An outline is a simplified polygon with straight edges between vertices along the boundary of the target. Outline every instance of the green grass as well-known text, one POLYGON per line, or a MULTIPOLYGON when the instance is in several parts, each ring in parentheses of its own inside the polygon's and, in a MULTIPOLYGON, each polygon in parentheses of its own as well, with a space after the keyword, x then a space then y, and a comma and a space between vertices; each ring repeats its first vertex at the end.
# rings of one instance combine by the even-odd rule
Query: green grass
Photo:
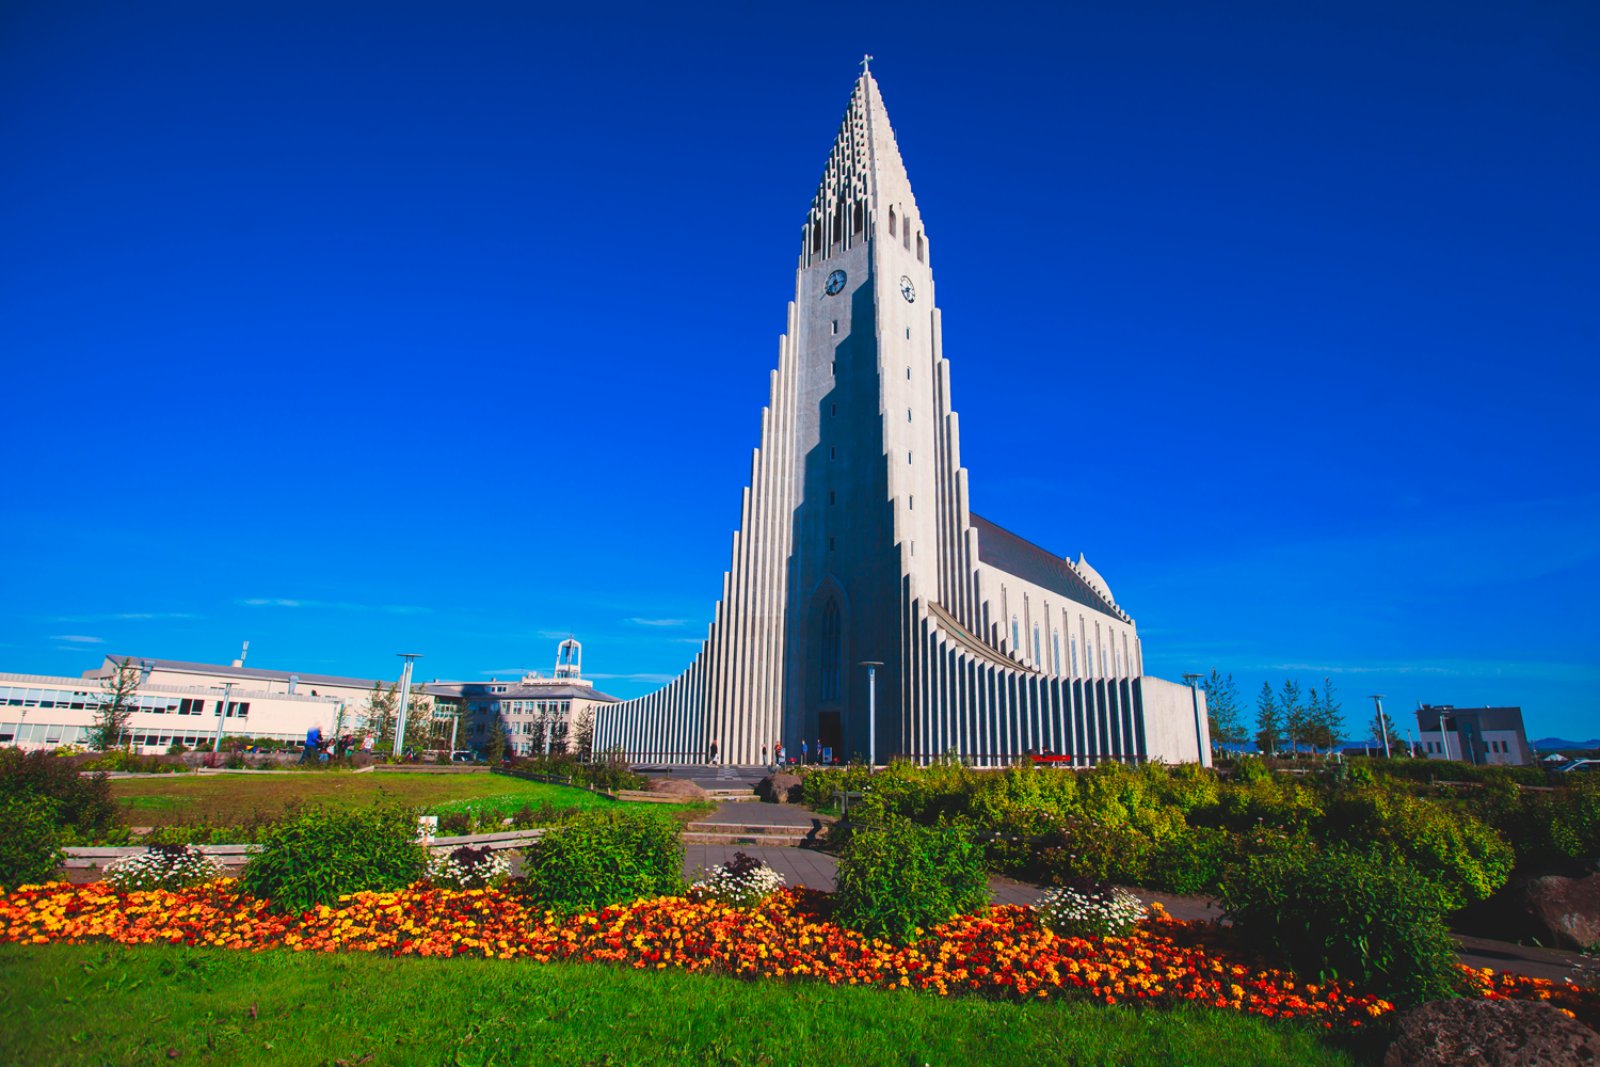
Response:
MULTIPOLYGON (((313 771, 122 779, 110 783, 123 822, 133 825, 240 824, 254 812, 274 819, 293 803, 320 803, 338 807, 362 807, 384 800, 436 812, 475 808, 509 814, 526 805, 587 809, 612 807, 620 803, 585 789, 535 782, 489 773, 445 774, 390 772, 355 773, 336 770, 313 771)), ((694 805, 663 805, 669 811, 702 810, 694 805)))
POLYGON ((538 965, 517 961, 400 959, 338 954, 250 953, 162 947, 4 945, 0 947, 0 988, 6 989, 7 1026, 0 1027, 0 1061, 13 1063, 434 1064, 467 1067, 528 1063, 605 1065, 808 1064, 850 1065, 1039 1064, 1354 1064, 1352 1056, 1299 1026, 1193 1007, 1169 1011, 1056 1002, 1022 1004, 794 982, 756 982, 594 965, 538 965))

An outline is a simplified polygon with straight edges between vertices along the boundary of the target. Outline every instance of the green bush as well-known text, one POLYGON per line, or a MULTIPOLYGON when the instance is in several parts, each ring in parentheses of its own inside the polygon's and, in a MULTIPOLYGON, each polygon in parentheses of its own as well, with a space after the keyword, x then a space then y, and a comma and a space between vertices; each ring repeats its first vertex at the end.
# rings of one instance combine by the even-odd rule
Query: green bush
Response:
POLYGON ((1338 850, 1325 852, 1283 852, 1251 858, 1228 871, 1223 883, 1222 901, 1238 935, 1257 949, 1271 949, 1303 976, 1343 979, 1403 1005, 1454 994, 1457 987, 1456 957, 1444 920, 1448 900, 1442 888, 1413 869, 1375 856, 1338 850))
POLYGON ((1593 773, 1585 775, 1571 775, 1579 780, 1569 782, 1551 796, 1553 816, 1550 822, 1551 845, 1564 857, 1590 867, 1600 858, 1600 784, 1593 773))
POLYGON ((78 764, 78 770, 153 774, 189 772, 189 767, 180 760, 160 756, 135 754, 124 749, 111 749, 93 758, 78 764))
POLYGON ((560 913, 585 911, 644 898, 682 893, 683 889, 682 868, 685 853, 675 821, 660 812, 624 811, 585 812, 567 825, 549 830, 526 855, 523 891, 533 902, 560 913))
POLYGON ((1147 884, 1152 888, 1180 894, 1198 894, 1217 892, 1227 865, 1239 855, 1240 846, 1233 835, 1217 828, 1201 826, 1173 835, 1156 846, 1148 865, 1147 884))
POLYGON ((900 943, 915 942, 922 932, 959 914, 983 907, 987 901, 987 879, 982 849, 963 828, 948 824, 925 828, 903 819, 891 818, 876 827, 858 827, 848 835, 838 861, 835 903, 840 921, 864 934, 900 943))
POLYGON ((268 902, 276 911, 299 913, 317 904, 333 904, 341 895, 369 890, 378 891, 401 888, 422 877, 426 851, 415 841, 416 825, 414 815, 402 809, 376 806, 365 809, 338 810, 312 806, 293 813, 261 835, 262 850, 250 858, 238 888, 268 902))
POLYGON ((74 759, 57 757, 43 750, 25 753, 17 748, 0 749, 0 798, 18 798, 43 797, 54 801, 58 824, 83 834, 102 833, 112 825, 115 817, 115 807, 111 797, 109 781, 104 774, 80 775, 74 759))
POLYGON ((1062 885, 1079 879, 1140 884, 1145 880, 1156 845, 1152 838, 1131 824, 1092 817, 1077 817, 1058 821, 1051 830, 1036 842, 1035 876, 1047 884, 1062 885))
POLYGON ((1449 911, 1486 898, 1503 886, 1512 869, 1515 853, 1493 829, 1471 815, 1439 803, 1381 787, 1356 790, 1335 801, 1328 810, 1324 839, 1358 849, 1371 847, 1415 869, 1444 888, 1449 911))
POLYGON ((0 888, 13 889, 20 885, 46 882, 54 876, 64 859, 57 828, 58 806, 52 798, 33 795, 0 795, 0 825, 6 829, 0 836, 0 888))

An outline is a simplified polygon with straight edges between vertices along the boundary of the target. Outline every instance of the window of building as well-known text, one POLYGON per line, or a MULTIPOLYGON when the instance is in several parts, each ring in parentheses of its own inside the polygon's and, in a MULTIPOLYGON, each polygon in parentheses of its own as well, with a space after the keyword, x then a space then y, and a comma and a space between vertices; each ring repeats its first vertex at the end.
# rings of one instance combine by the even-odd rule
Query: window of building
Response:
POLYGON ((1020 633, 1020 624, 1017 616, 1013 615, 1011 621, 1011 646, 1013 651, 1020 650, 1021 646, 1020 633))
POLYGON ((914 510, 914 495, 908 497, 908 510, 914 510))
POLYGON ((830 552, 835 550, 835 538, 831 536, 828 539, 828 549, 830 552))
POLYGON ((1078 673, 1078 650, 1076 637, 1069 637, 1070 670, 1075 677, 1078 673))
POLYGON ((837 403, 830 403, 830 416, 837 416, 837 403))
POLYGON ((837 335, 839 326, 838 320, 832 320, 832 331, 833 335, 837 335))
POLYGON ((1059 631, 1052 631, 1052 659, 1053 673, 1057 675, 1061 675, 1061 646, 1059 636, 1059 631))
POLYGON ((913 413, 911 408, 908 408, 906 412, 907 418, 907 422, 909 423, 913 421, 913 413))
POLYGON ((829 446, 829 459, 831 460, 836 459, 837 455, 837 451, 836 446, 829 446))
POLYGON ((836 702, 840 700, 841 682, 841 658, 840 617, 837 602, 830 598, 823 611, 821 641, 821 697, 824 702, 836 702))
POLYGON ((1035 665, 1042 666, 1043 662, 1041 637, 1040 628, 1036 625, 1032 629, 1033 649, 1033 661, 1035 665))

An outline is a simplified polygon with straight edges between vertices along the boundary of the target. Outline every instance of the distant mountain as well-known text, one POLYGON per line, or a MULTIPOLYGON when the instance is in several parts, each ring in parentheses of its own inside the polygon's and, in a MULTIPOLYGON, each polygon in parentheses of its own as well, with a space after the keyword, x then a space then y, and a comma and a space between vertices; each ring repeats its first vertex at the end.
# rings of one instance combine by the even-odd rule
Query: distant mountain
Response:
POLYGON ((1558 738, 1543 738, 1530 742, 1534 749, 1544 753, 1557 752, 1569 749, 1595 749, 1600 748, 1600 738, 1583 741, 1576 741, 1558 738))

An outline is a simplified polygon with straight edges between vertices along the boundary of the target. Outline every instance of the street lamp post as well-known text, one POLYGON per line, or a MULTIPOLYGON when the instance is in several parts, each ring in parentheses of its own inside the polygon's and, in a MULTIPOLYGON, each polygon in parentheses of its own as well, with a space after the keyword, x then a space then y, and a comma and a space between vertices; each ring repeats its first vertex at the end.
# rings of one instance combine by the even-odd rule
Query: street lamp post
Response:
POLYGON ((1383 710, 1381 702, 1382 694, 1374 694, 1369 697, 1374 700, 1383 742, 1384 753, 1386 759, 1391 758, 1389 738, 1389 728, 1383 710))
POLYGON ((235 683, 227 681, 224 685, 224 697, 219 707, 217 732, 214 739, 213 752, 218 754, 223 735, 226 715, 230 704, 231 689, 235 683))
POLYGON ((861 661, 860 665, 866 667, 868 672, 869 698, 869 746, 868 757, 869 773, 876 765, 876 747, 875 743, 876 725, 875 695, 876 691, 875 680, 876 668, 883 666, 883 661, 861 661))
POLYGON ((1197 761, 1203 764, 1205 752, 1204 737, 1198 708, 1197 683, 1204 675, 1194 673, 1187 673, 1182 676, 1191 690, 1191 695, 1197 742, 1197 761))
POLYGON ((405 660, 402 674, 400 700, 396 733, 393 746, 393 756, 400 757, 403 753, 403 746, 405 734, 413 664, 415 659, 420 658, 422 654, 410 653, 396 654, 405 660))

